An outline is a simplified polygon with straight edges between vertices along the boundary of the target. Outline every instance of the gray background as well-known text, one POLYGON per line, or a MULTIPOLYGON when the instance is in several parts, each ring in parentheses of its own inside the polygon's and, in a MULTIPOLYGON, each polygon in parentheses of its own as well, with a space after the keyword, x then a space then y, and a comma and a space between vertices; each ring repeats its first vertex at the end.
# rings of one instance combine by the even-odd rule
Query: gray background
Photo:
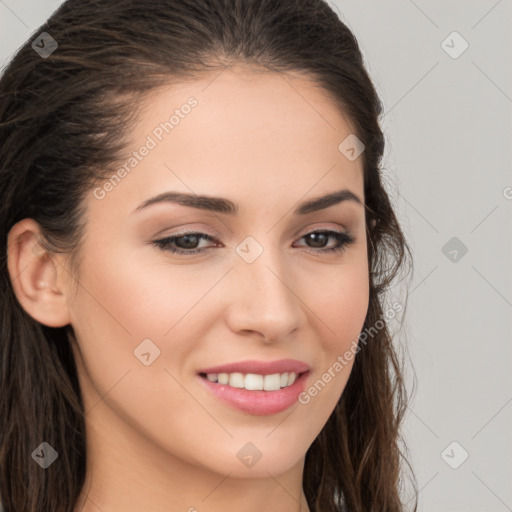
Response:
MULTIPOLYGON (((397 334, 397 343, 407 343, 418 383, 405 420, 404 432, 420 490, 418 510, 433 512, 512 512, 512 356, 512 254, 511 231, 512 207, 512 57, 512 0, 391 0, 333 0, 329 2, 358 38, 368 68, 384 104, 386 113, 381 123, 388 139, 384 163, 387 185, 413 252, 415 268, 410 286, 405 325, 397 334), (444 51, 459 52, 461 40, 449 35, 456 30, 470 47, 455 59, 444 51), (454 244, 442 249, 455 236, 454 244), (461 465, 465 451, 469 456, 461 465)), ((62 2, 58 0, 0 0, 0 66, 4 66, 12 54, 62 2)))

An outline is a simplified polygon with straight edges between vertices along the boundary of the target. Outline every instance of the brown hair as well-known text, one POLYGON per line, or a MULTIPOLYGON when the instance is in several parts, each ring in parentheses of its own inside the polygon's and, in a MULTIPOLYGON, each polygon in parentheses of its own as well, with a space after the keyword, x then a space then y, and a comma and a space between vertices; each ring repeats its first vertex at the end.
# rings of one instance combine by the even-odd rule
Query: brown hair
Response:
POLYGON ((303 480, 304 491, 311 511, 396 512, 404 510, 400 498, 403 455, 399 429, 408 402, 402 365, 383 314, 383 295, 411 255, 382 182, 380 166, 385 140, 378 121, 383 108, 366 70, 356 39, 325 1, 317 0, 67 0, 18 51, 0 78, 0 241, 1 245, 0 288, 1 325, 0 342, 0 496, 6 512, 73 512, 83 486, 86 472, 85 426, 83 404, 69 338, 73 327, 52 328, 41 324, 27 314, 16 299, 6 265, 7 235, 12 225, 25 218, 33 218, 41 226, 44 248, 53 253, 66 251, 77 258, 84 230, 84 198, 99 181, 110 177, 126 146, 126 137, 146 94, 178 78, 189 78, 239 62, 276 72, 302 71, 318 83, 348 117, 358 138, 366 145, 363 157, 370 281, 370 304, 364 326, 367 330, 383 319, 383 326, 358 353, 344 393, 328 421, 307 452, 303 480), (44 471, 30 459, 32 452, 44 440, 59 452, 58 462, 44 471), (46 58, 39 56, 30 42, 43 31, 58 41, 58 48, 46 58))

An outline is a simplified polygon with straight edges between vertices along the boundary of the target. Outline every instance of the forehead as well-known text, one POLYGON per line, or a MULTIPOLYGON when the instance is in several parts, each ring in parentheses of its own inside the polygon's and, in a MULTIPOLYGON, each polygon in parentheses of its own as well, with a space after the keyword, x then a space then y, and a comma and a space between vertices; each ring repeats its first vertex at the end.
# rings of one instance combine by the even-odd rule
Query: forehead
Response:
POLYGON ((342 154, 337 146, 353 132, 349 120, 314 81, 303 75, 266 72, 245 67, 233 67, 192 80, 173 84, 154 90, 145 98, 139 118, 128 134, 129 150, 123 163, 126 170, 122 179, 107 196, 111 205, 116 197, 134 208, 148 197, 168 190, 231 197, 243 206, 245 200, 261 205, 261 200, 295 203, 306 194, 312 197, 348 186, 363 199, 362 158, 351 161, 342 154), (142 147, 149 147, 144 156, 140 157, 142 147))

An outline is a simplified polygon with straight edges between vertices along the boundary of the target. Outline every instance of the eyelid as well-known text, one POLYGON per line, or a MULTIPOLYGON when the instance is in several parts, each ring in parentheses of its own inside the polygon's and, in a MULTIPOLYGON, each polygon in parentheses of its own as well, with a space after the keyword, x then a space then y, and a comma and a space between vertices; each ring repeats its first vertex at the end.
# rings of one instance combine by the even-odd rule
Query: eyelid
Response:
POLYGON ((164 238, 180 236, 192 233, 202 233, 207 234, 213 238, 218 238, 223 235, 216 229, 210 226, 202 224, 187 224, 182 227, 177 227, 171 228, 167 227, 158 231, 158 232, 153 235, 153 238, 159 237, 164 238), (165 233, 170 232, 169 235, 165 233), (175 228, 178 231, 174 231, 175 228))
POLYGON ((306 235, 311 232, 316 231, 336 231, 345 233, 349 234, 350 231, 347 226, 340 223, 331 223, 331 225, 327 225, 321 222, 318 222, 311 226, 309 226, 306 230, 301 229, 296 232, 295 233, 294 237, 301 237, 306 235))

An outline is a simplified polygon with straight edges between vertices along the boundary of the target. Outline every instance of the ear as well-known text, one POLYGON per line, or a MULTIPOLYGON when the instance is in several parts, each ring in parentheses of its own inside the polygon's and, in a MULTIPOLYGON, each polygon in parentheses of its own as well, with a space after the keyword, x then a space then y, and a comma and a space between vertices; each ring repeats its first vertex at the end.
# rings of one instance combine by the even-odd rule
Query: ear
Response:
POLYGON ((8 235, 7 265, 14 291, 20 304, 29 315, 40 323, 50 327, 61 327, 70 323, 66 282, 68 273, 66 269, 60 264, 56 254, 47 251, 39 241, 42 237, 39 224, 32 219, 27 218, 20 221, 11 228, 8 235))

